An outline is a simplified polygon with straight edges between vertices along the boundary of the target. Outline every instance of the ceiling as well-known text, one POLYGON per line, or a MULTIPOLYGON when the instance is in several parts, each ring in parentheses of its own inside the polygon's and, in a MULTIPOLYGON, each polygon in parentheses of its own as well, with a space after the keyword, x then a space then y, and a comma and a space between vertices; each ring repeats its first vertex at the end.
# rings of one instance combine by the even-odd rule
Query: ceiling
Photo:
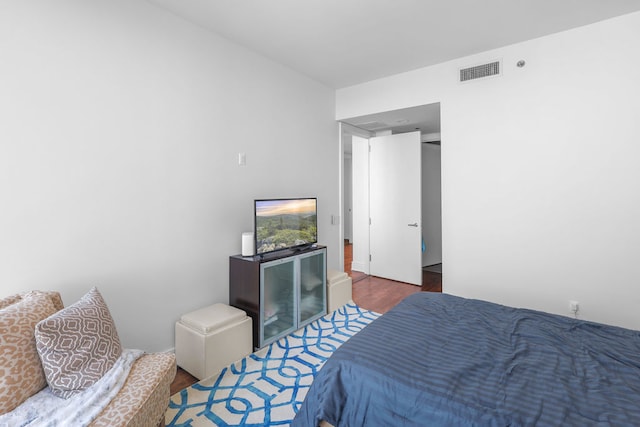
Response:
MULTIPOLYGON (((146 0, 187 20, 303 74, 329 87, 337 89, 447 61, 558 32, 640 10, 640 0, 146 0)), ((440 139, 440 105, 435 104, 353 118, 343 121, 372 133, 390 130, 395 134, 419 129, 424 140, 440 139)))
POLYGON ((634 0, 156 0, 148 1, 316 80, 332 88, 340 88, 462 57, 640 10, 640 1, 634 0))
POLYGON ((375 132, 390 130, 394 133, 402 133, 416 131, 420 131, 425 141, 435 141, 440 139, 440 103, 419 106, 379 113, 343 120, 344 122, 375 134, 375 132))

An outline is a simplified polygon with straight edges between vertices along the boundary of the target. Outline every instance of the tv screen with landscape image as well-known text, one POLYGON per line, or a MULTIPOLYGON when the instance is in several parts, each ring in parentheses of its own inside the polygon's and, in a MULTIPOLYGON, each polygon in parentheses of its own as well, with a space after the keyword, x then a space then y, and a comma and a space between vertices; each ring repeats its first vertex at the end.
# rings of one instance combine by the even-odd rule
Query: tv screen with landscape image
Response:
POLYGON ((296 198, 294 199, 269 199, 255 200, 255 249, 257 255, 276 251, 306 246, 317 243, 317 198, 296 198))

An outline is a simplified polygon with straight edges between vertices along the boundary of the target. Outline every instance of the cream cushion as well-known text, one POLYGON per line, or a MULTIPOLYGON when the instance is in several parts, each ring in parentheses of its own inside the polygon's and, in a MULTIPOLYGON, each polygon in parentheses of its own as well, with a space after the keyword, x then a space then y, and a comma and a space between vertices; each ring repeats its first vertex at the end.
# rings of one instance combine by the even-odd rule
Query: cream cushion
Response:
POLYGON ((243 310, 221 303, 217 303, 181 316, 180 320, 183 324, 204 334, 208 334, 223 327, 240 322, 246 318, 246 314, 243 310))

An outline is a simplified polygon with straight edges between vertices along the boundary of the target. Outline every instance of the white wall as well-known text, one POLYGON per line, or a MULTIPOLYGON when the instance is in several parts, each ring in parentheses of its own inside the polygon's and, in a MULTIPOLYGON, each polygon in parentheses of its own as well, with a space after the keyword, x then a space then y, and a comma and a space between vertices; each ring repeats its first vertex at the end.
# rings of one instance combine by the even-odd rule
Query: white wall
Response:
POLYGON ((422 254, 422 266, 427 266, 442 263, 442 226, 441 203, 441 149, 440 145, 422 143, 422 228, 422 233, 424 242, 425 250, 422 254))
POLYGON ((240 253, 241 232, 252 229, 253 199, 259 197, 318 196, 320 242, 329 246, 329 268, 338 268, 339 227, 330 225, 330 214, 338 215, 338 158, 333 91, 311 80, 141 1, 115 0, 13 1, 0 3, 0 201, 0 281, 3 295, 31 289, 59 289, 66 304, 73 303, 93 285, 97 285, 109 304, 125 347, 154 351, 173 347, 173 323, 184 313, 209 304, 228 301, 228 255, 240 253), (246 152, 247 166, 237 166, 237 153, 246 152))
POLYGON ((640 167, 640 127, 638 119, 640 108, 640 12, 577 29, 337 91, 337 119, 341 119, 441 101, 442 144, 443 289, 449 293, 568 315, 568 299, 580 301, 582 318, 640 329, 637 313, 640 297, 637 263, 640 256, 640 167), (502 58, 505 72, 502 77, 462 84, 457 83, 458 68, 502 58), (524 69, 515 66, 520 59, 527 61, 524 69))

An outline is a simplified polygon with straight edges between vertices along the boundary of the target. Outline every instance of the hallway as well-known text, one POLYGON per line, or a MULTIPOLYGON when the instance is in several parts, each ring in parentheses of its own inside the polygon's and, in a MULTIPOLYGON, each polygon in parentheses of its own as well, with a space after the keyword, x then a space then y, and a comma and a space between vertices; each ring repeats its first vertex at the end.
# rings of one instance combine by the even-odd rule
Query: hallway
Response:
POLYGON ((423 283, 422 287, 368 275, 358 271, 351 271, 353 245, 345 241, 344 252, 344 259, 345 271, 352 279, 352 293, 354 302, 361 307, 382 313, 386 312, 407 296, 420 291, 442 292, 441 265, 426 267, 423 270, 423 283))

